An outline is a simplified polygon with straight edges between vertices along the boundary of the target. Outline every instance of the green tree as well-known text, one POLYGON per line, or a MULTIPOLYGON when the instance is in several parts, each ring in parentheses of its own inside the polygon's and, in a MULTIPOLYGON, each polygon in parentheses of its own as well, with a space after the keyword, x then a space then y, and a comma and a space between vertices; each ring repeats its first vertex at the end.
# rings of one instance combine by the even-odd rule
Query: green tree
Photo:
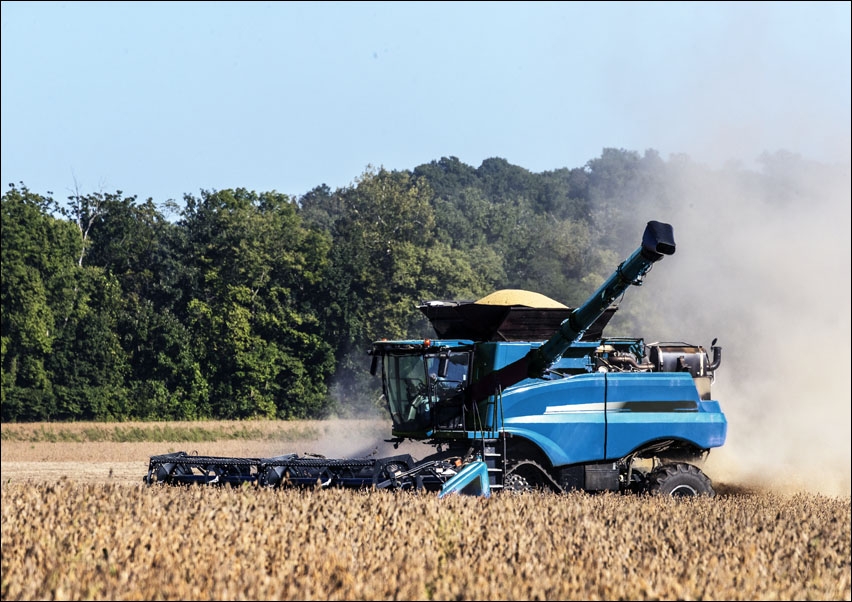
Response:
POLYGON ((413 171, 413 179, 425 178, 437 199, 451 199, 461 191, 473 188, 481 188, 482 184, 476 169, 461 162, 457 157, 451 156, 416 167, 413 171))
POLYGON ((480 179, 482 188, 487 197, 496 202, 520 198, 532 199, 539 197, 540 180, 525 168, 510 164, 506 159, 494 157, 484 160, 476 171, 480 179))
POLYGON ((137 418, 190 420, 210 415, 209 388, 201 373, 198 354, 192 346, 193 338, 175 313, 184 293, 178 286, 184 279, 183 255, 185 238, 181 229, 167 220, 150 198, 140 204, 134 196, 106 195, 99 204, 99 218, 91 229, 86 253, 87 263, 102 268, 119 283, 122 293, 119 299, 114 328, 122 348, 127 356, 128 368, 125 378, 127 412, 137 418))
POLYGON ((327 260, 330 240, 320 232, 303 227, 295 204, 287 196, 272 192, 260 194, 240 189, 201 193, 201 198, 185 197, 187 205, 179 226, 186 231, 186 303, 183 309, 199 355, 201 374, 209 387, 211 408, 217 418, 277 417, 282 418, 320 417, 332 409, 327 389, 334 367, 332 346, 323 338, 317 309, 323 301, 317 291, 327 260))
POLYGON ((129 373, 129 356, 121 346, 117 325, 122 313, 122 292, 118 281, 99 267, 78 267, 76 277, 77 294, 75 307, 66 327, 61 329, 47 363, 50 369, 56 400, 56 418, 62 420, 90 420, 105 421, 124 420, 134 417, 129 405, 125 379, 129 373))
POLYGON ((45 362, 54 354, 57 339, 71 317, 75 301, 75 270, 76 236, 72 225, 53 216, 56 206, 52 199, 35 194, 22 185, 20 189, 14 186, 2 196, 2 215, 0 245, 2 251, 0 293, 2 300, 2 408, 2 420, 34 420, 55 417, 56 407, 51 375, 45 362))
POLYGON ((574 222, 589 222, 591 215, 591 205, 589 199, 589 174, 584 168, 564 168, 542 173, 538 177, 541 183, 538 195, 534 200, 537 212, 547 214, 558 220, 570 220, 574 222))

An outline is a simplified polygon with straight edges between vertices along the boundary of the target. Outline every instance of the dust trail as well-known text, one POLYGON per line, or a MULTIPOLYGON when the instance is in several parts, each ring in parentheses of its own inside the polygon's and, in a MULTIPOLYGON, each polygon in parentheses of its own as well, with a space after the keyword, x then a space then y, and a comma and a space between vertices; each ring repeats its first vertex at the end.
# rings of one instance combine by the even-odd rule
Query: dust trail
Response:
MULTIPOLYGON (((687 162, 670 161, 665 203, 658 198, 640 199, 635 212, 636 232, 641 233, 647 220, 660 220, 673 224, 678 251, 653 269, 646 284, 629 294, 644 296, 643 306, 652 307, 654 316, 647 316, 651 330, 633 333, 650 341, 683 341, 707 346, 717 336, 724 355, 712 391, 728 417, 728 438, 725 446, 712 452, 706 468, 713 481, 755 486, 766 486, 783 491, 802 490, 832 495, 850 495, 852 450, 850 430, 850 220, 850 167, 813 164, 785 153, 765 157, 761 174, 729 167, 716 171, 687 162)), ((379 456, 402 453, 384 443, 391 426, 379 422, 371 432, 359 433, 331 431, 317 446, 329 457, 364 455, 375 449, 379 456)), ((411 454, 420 459, 426 455, 422 450, 411 454)))
POLYGON ((380 458, 410 453, 416 461, 435 451, 434 447, 425 443, 413 441, 405 441, 397 447, 387 441, 391 436, 391 424, 389 416, 370 419, 329 419, 319 424, 320 434, 311 440, 300 441, 298 445, 290 444, 286 451, 304 454, 317 454, 330 458, 380 458))
POLYGON ((678 251, 649 276, 655 283, 641 294, 652 295, 664 327, 650 338, 708 344, 711 337, 718 337, 724 356, 713 390, 729 420, 727 445, 712 453, 708 467, 714 479, 839 495, 850 495, 850 193, 850 167, 811 164, 783 152, 765 158, 762 174, 731 169, 713 171, 671 163, 670 197, 676 201, 667 216, 649 215, 655 204, 648 202, 648 214, 637 217, 671 222, 674 228, 678 251))

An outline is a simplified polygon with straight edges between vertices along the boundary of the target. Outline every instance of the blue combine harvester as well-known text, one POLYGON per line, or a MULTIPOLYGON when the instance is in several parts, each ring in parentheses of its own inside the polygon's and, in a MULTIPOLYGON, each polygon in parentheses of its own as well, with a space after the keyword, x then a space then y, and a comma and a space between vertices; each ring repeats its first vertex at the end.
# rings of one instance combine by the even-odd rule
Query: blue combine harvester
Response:
POLYGON ((718 401, 711 398, 711 384, 721 359, 721 348, 712 343, 712 362, 703 347, 680 342, 646 344, 642 338, 605 338, 602 331, 616 309, 612 303, 631 286, 640 285, 653 264, 676 251, 672 229, 667 223, 648 222, 640 245, 580 307, 570 309, 540 295, 523 291, 502 290, 476 302, 432 301, 419 306, 437 333, 436 339, 377 341, 371 346, 371 374, 381 375, 394 444, 413 439, 434 445, 435 452, 419 461, 407 454, 376 459, 328 459, 291 454, 270 458, 227 458, 194 456, 181 452, 150 457, 147 483, 254 483, 260 486, 328 486, 421 489, 451 493, 490 495, 492 491, 522 491, 531 489, 646 492, 677 496, 714 495, 712 484, 700 467, 710 450, 725 443, 727 423, 718 401))

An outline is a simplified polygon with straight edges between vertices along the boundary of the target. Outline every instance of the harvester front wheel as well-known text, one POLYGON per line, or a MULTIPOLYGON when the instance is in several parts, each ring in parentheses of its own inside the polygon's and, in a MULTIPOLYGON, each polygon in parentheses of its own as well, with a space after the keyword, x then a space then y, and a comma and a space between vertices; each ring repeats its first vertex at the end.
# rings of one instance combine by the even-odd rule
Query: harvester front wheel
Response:
POLYGON ((715 493, 710 480, 699 468, 691 464, 680 462, 678 463, 665 464, 653 470, 647 477, 647 491, 652 494, 663 495, 674 497, 689 497, 706 496, 713 497, 715 493))

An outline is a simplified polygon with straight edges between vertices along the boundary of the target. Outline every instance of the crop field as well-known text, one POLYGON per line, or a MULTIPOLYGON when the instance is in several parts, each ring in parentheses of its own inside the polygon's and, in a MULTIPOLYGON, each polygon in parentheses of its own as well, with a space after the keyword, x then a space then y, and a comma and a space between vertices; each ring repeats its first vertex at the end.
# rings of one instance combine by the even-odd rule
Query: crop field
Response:
POLYGON ((489 498, 451 496, 440 500, 435 493, 327 489, 305 490, 240 487, 147 487, 141 483, 150 455, 197 447, 200 454, 264 456, 289 451, 356 449, 382 431, 382 425, 356 422, 336 426, 314 423, 225 426, 221 423, 185 424, 164 435, 163 427, 148 425, 2 425, 2 600, 525 600, 849 600, 851 583, 850 498, 800 492, 785 493, 716 482, 716 498, 679 499, 613 494, 498 493, 489 498))

